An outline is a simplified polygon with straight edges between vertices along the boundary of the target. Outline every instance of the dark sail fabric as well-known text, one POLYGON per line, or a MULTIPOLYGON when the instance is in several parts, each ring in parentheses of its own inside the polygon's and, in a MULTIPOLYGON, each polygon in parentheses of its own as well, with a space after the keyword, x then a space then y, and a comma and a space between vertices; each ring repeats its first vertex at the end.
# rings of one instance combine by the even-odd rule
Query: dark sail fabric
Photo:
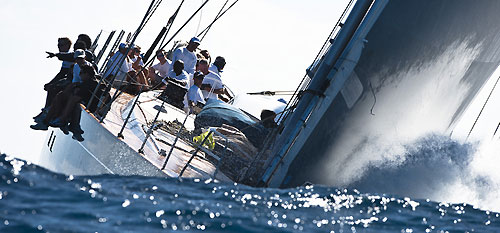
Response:
POLYGON ((264 126, 250 117, 239 109, 223 102, 218 100, 209 99, 200 113, 196 117, 195 122, 195 128, 198 129, 205 127, 219 127, 223 124, 233 126, 243 132, 248 139, 254 146, 259 148, 261 146, 268 131, 264 126))
POLYGON ((308 182, 345 187, 362 177, 367 166, 396 158, 401 147, 415 142, 430 134, 450 135, 465 111, 479 91, 491 76, 500 64, 500 28, 499 1, 482 1, 448 0, 438 1, 422 0, 416 1, 380 1, 380 8, 371 8, 370 12, 381 8, 380 14, 375 18, 376 14, 368 14, 358 37, 352 39, 348 48, 330 72, 339 71, 328 85, 321 111, 313 112, 306 125, 308 129, 312 129, 290 166, 283 181, 282 187, 296 186, 308 182))

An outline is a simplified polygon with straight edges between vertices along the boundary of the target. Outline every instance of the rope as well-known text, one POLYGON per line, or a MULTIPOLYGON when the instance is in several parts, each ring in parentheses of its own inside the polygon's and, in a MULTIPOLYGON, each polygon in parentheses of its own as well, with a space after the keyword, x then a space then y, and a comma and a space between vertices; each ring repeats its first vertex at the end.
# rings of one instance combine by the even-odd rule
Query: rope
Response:
MULTIPOLYGON (((121 115, 120 115, 113 111, 111 111, 111 114, 115 115, 116 117, 121 118, 121 115)), ((99 111, 102 109, 96 109, 94 113, 93 111, 94 116, 96 114, 99 114, 99 111)), ((99 98, 96 99, 100 102, 98 103, 105 103, 99 98)), ((94 95, 94 93, 91 94, 95 97, 98 97, 94 95)), ((120 125, 118 123, 112 122, 115 123, 116 125, 120 125)), ((84 105, 87 110, 88 108, 88 107, 84 105)), ((109 115, 109 112, 108 113, 109 115)))
POLYGON ((375 106, 377 101, 375 93, 371 83, 370 81, 369 85, 374 98, 374 101, 372 106, 370 110, 370 114, 372 115, 376 115, 373 113, 373 110, 375 106))
POLYGON ((98 41, 103 31, 102 28, 100 32, 94 40, 91 46, 90 45, 90 49, 94 54, 94 52, 98 45, 98 41))
MULTIPOLYGON (((146 125, 148 122, 147 116, 146 115, 140 104, 142 104, 138 102, 137 105, 137 106, 141 112, 145 120, 146 125)), ((152 122, 153 124, 155 123, 153 122, 152 122)))
MULTIPOLYGON (((136 39, 142 30, 143 30, 147 23, 158 7, 162 0, 157 1, 153 0, 152 1, 144 17, 139 26, 132 36, 131 37, 130 45, 133 45, 136 39)), ((129 45, 126 52, 121 60, 117 63, 115 65, 112 69, 116 68, 118 64, 121 66, 123 62, 126 58, 129 52, 132 48, 129 45)), ((107 77, 102 77, 105 78, 107 77)))
POLYGON ((468 139, 474 128, 485 107, 489 100, 493 92, 496 87, 496 86, 500 79, 500 76, 499 76, 496 81, 486 100, 482 107, 471 128, 466 138, 466 140, 468 139))
MULTIPOLYGON (((110 52, 115 50, 118 46, 119 43, 122 39, 125 33, 125 31, 123 30, 121 30, 118 36, 110 49, 110 52)), ((109 53, 108 56, 107 54, 105 60, 102 64, 101 67, 98 72, 99 73, 104 73, 104 72, 107 67, 109 61, 111 57, 109 53)))

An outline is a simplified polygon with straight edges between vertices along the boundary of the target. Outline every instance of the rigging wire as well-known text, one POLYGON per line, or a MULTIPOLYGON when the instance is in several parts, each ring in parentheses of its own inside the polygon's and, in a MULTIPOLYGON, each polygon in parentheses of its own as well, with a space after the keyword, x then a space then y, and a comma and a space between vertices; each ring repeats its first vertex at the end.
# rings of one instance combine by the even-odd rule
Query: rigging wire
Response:
MULTIPOLYGON (((200 12, 200 15, 196 31, 195 35, 199 33, 198 32, 200 28, 201 22, 202 22, 203 10, 200 12)), ((203 0, 200 1, 203 3, 203 0)))
POLYGON ((151 46, 147 52, 144 56, 144 61, 148 61, 144 63, 146 63, 153 62, 156 56, 151 57, 151 56, 153 52, 156 48, 159 45, 163 44, 164 41, 169 32, 178 13, 184 2, 184 0, 179 4, 179 5, 174 13, 171 17, 169 17, 167 24, 164 26, 151 46))
MULTIPOLYGON (((348 11, 351 7, 354 1, 355 0, 350 0, 348 4, 332 30, 329 35, 327 39, 322 46, 320 50, 317 54, 310 67, 314 67, 313 66, 316 62, 320 56, 325 50, 328 44, 332 38, 334 34, 337 29, 341 24, 342 19, 344 18, 348 11)), ((300 83, 297 87, 294 94, 291 98, 291 99, 287 104, 285 108, 293 107, 298 102, 299 94, 301 87, 304 83, 304 87, 305 86, 309 84, 306 84, 307 76, 307 71, 300 83)), ((278 120, 278 122, 283 122, 283 119, 287 118, 289 114, 282 114, 278 120)))
POLYGON ((91 51, 94 52, 98 45, 98 40, 99 40, 101 35, 103 31, 101 28, 100 32, 94 40, 91 46, 90 47, 91 51))
POLYGON ((205 37, 209 30, 215 22, 219 19, 229 10, 240 0, 237 0, 234 2, 224 11, 209 24, 198 36, 199 38, 203 32, 204 33, 206 34, 202 37, 201 41, 204 37, 205 37))
MULTIPOLYGON (((496 86, 500 79, 500 76, 499 76, 496 81, 486 100, 481 109, 472 126, 466 138, 467 141, 472 132, 475 126, 483 111, 491 96, 496 87, 496 86)), ((497 128, 498 130, 498 127, 497 128)))
MULTIPOLYGON (((162 49, 179 33, 192 19, 209 1, 210 0, 206 0, 192 15, 176 32, 160 49, 162 49)), ((120 90, 114 94, 114 95, 109 103, 105 106, 104 107, 108 108, 111 104, 112 103, 123 93, 123 89, 120 88, 120 90)), ((137 74, 132 77, 133 80, 136 81, 136 77, 138 73, 142 72, 145 68, 146 67, 151 64, 154 59, 152 59, 146 63, 137 74)), ((161 83, 157 85, 149 89, 154 89, 160 85, 161 85, 161 83)), ((141 90, 138 95, 142 92, 142 88, 141 90)), ((127 51, 128 54, 130 47, 127 51)))
POLYGON ((208 0, 206 0, 190 17, 174 34, 171 38, 160 47, 160 49, 164 49, 168 43, 172 41, 175 36, 186 26, 199 11, 210 1, 208 0))
POLYGON ((266 95, 270 96, 279 95, 293 95, 294 92, 292 91, 262 91, 260 92, 253 92, 247 93, 245 94, 252 95, 266 95))
POLYGON ((183 4, 185 0, 182 0, 182 1, 172 16, 170 17, 168 22, 167 23, 166 27, 168 27, 168 28, 160 44, 160 46, 164 43, 164 39, 165 41, 167 35, 171 28, 175 19, 183 4))
POLYGON ((231 4, 226 10, 222 11, 224 8, 226 4, 224 4, 222 8, 215 18, 214 19, 203 31, 198 34, 198 37, 202 35, 201 34, 205 33, 206 34, 207 32, 219 18, 223 15, 233 6, 239 1, 237 0, 231 4))
POLYGON ((492 139, 493 139, 497 132, 499 127, 500 127, 500 122, 499 122, 496 128, 492 137, 492 139))
MULTIPOLYGON (((154 14, 153 8, 155 4, 155 0, 152 0, 152 1, 144 17, 139 26, 132 36, 130 41, 130 45, 133 45, 137 37, 142 30, 145 26, 147 22, 148 19, 153 12, 154 14)), ((128 46, 127 50, 125 53, 115 65, 114 69, 116 68, 118 64, 122 64, 127 58, 127 54, 129 53, 132 48, 132 46, 128 46)), ((137 82, 137 79, 136 79, 140 72, 138 72, 131 78, 132 80, 137 82)), ((116 100, 115 96, 117 97, 115 92, 115 95, 113 96, 112 101, 116 100)), ((114 78, 110 81, 112 83, 116 77, 112 77, 114 78)), ((95 88, 97 92, 97 89, 99 85, 95 88)), ((103 77, 102 79, 103 79, 107 77, 103 77)), ((123 84, 123 81, 120 83, 123 84)))
POLYGON ((142 27, 134 32, 131 37, 136 36, 137 33, 138 35, 138 32, 142 31, 145 26, 149 21, 152 16, 155 12, 159 6, 161 4, 162 0, 157 0, 157 1, 153 3, 152 7, 149 8, 146 13, 147 17, 144 22, 142 26, 142 27))
MULTIPOLYGON (((146 22, 146 20, 151 12, 155 3, 155 0, 152 0, 150 6, 149 6, 147 11, 132 38, 131 43, 132 45, 135 41, 135 40, 144 27, 146 22)), ((116 68, 119 63, 120 65, 124 62, 126 58, 126 54, 127 54, 128 54, 131 49, 131 45, 127 49, 127 50, 125 55, 121 57, 119 61, 112 67, 108 68, 114 69, 116 68)), ((106 77, 103 76, 99 81, 98 84, 94 90, 91 98, 89 101, 89 105, 91 104, 93 100, 93 96, 98 90, 101 84, 106 77)), ((108 91, 112 87, 110 86, 108 87, 107 87, 105 92, 103 92, 103 94, 108 91)), ((116 94, 116 92, 114 97, 113 97, 111 102, 115 100, 116 94)), ((111 83, 113 82, 115 77, 114 76, 110 82, 111 83)), ((136 74, 132 79, 135 79, 136 74)), ((99 98, 102 98, 102 94, 101 97, 99 98)), ((107 107, 108 105, 104 106, 107 107)))
MULTIPOLYGON (((214 20, 216 20, 224 9, 227 4, 229 1, 230 0, 226 0, 226 1, 221 8, 217 14, 214 20)), ((204 31, 208 32, 208 31, 211 27, 211 23, 206 30, 204 28, 204 31)), ((202 41, 206 34, 206 33, 201 37, 200 41, 202 41)), ((203 32, 199 34, 198 33, 198 38, 202 33, 203 35, 203 32)))
POLYGON ((141 28, 141 32, 142 30, 147 23, 148 23, 150 19, 153 15, 159 6, 161 4, 162 0, 159 0, 155 6, 154 7, 152 11, 147 19, 144 24, 143 28, 141 28))
MULTIPOLYGON (((285 110, 289 110, 279 116, 277 122, 285 122, 288 117, 293 111, 292 110, 296 107, 301 95, 301 90, 306 88, 309 84, 310 78, 308 81, 308 71, 306 73, 290 99, 285 106, 285 110)), ((326 46, 331 40, 336 38, 332 38, 335 32, 342 25, 341 22, 353 4, 354 0, 350 0, 347 6, 339 18, 337 22, 330 33, 328 37, 317 54, 310 67, 312 68, 318 59, 325 50, 327 46, 326 46)), ((279 124, 277 128, 271 131, 266 137, 264 141, 264 148, 272 149, 270 148, 272 145, 271 140, 276 137, 276 136, 280 130, 283 130, 284 125, 279 124)), ((262 154, 267 150, 262 149, 257 156, 258 157, 262 156, 262 154)), ((249 170, 252 168, 250 165, 249 170)))

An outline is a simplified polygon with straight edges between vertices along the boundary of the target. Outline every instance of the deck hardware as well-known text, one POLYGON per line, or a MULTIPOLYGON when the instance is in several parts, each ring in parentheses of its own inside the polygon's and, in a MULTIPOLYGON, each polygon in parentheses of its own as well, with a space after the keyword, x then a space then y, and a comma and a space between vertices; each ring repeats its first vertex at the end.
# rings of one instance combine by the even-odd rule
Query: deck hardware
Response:
POLYGON ((184 127, 185 124, 190 114, 186 114, 186 116, 177 134, 175 140, 174 138, 174 143, 173 143, 166 159, 161 169, 162 170, 164 170, 169 159, 172 153, 176 143, 177 142, 181 132, 184 127))
MULTIPOLYGON (((201 142, 193 153, 192 155, 188 161, 179 174, 178 178, 179 177, 182 177, 183 174, 189 165, 197 154, 198 152, 211 135, 213 132, 214 131, 210 131, 205 137, 202 142, 201 142)), ((167 159, 164 165, 165 165, 168 160, 167 159)))
POLYGON ((127 124, 134 109, 137 104, 139 98, 142 91, 143 86, 141 84, 141 88, 139 92, 134 101, 133 105, 132 105, 126 118, 124 123, 123 124, 121 129, 117 136, 118 137, 122 139, 124 138, 123 133, 124 130, 127 124))

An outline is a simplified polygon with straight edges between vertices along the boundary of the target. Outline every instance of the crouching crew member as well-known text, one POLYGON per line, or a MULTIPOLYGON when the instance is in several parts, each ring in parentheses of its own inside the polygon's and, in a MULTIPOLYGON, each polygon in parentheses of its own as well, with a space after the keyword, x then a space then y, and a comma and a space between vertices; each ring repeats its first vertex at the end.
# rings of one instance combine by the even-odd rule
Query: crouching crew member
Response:
POLYGON ((204 77, 205 76, 199 71, 194 73, 194 78, 193 76, 194 83, 189 89, 185 96, 184 103, 184 111, 189 114, 194 113, 194 114, 198 114, 205 103, 205 101, 203 97, 203 95, 200 88, 201 88, 204 77))
POLYGON ((154 86, 158 86, 167 75, 172 68, 172 64, 170 60, 167 59, 163 50, 158 50, 156 53, 156 57, 158 60, 160 62, 150 67, 149 68, 149 77, 152 82, 153 87, 154 86))
MULTIPOLYGON (((84 140, 82 136, 83 132, 79 126, 81 110, 79 106, 80 103, 84 104, 90 112, 95 112, 98 102, 99 101, 93 101, 92 106, 88 106, 88 103, 94 91, 98 84, 97 80, 95 78, 95 72, 92 66, 88 65, 81 65, 79 75, 81 79, 81 82, 75 82, 68 86, 65 90, 60 92, 55 98, 46 118, 41 122, 35 125, 32 125, 31 128, 37 130, 47 130, 48 126, 59 127, 67 135, 69 131, 73 132, 73 137, 75 140, 82 141, 84 140), (71 124, 68 129, 68 123, 72 123, 71 124)), ((96 94, 97 96, 101 94, 103 87, 96 94)))
MULTIPOLYGON (((70 83, 72 78, 71 73, 71 67, 74 62, 68 61, 62 61, 62 65, 60 70, 58 74, 48 83, 44 85, 44 90, 47 91, 47 95, 45 105, 41 113, 34 117, 35 122, 41 122, 45 117, 51 105, 52 101, 59 91, 61 91, 70 83)), ((72 43, 70 39, 65 37, 58 39, 58 45, 59 53, 68 53, 71 47, 72 43)), ((48 57, 46 58, 51 58, 56 56, 56 54, 47 51, 48 57)))
POLYGON ((228 102, 232 98, 224 86, 220 77, 217 73, 209 70, 208 61, 204 60, 200 60, 198 63, 197 70, 201 71, 205 76, 201 89, 205 99, 219 99, 219 98, 225 102, 228 102), (227 97, 222 96, 227 94, 227 97))
MULTIPOLYGON (((169 78, 186 87, 187 88, 189 88, 189 76, 187 72, 183 69, 185 68, 184 63, 182 60, 178 60, 174 62, 173 69, 168 72, 167 78, 169 78)), ((163 81, 166 85, 167 84, 165 79, 163 79, 163 81)))

